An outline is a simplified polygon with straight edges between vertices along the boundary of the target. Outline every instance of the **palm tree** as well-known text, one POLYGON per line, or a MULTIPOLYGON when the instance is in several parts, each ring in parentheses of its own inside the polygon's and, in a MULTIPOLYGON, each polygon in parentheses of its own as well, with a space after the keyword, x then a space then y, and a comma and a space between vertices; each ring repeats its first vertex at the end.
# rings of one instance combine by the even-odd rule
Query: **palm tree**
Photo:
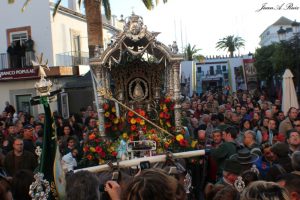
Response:
POLYGON ((196 55, 196 53, 200 50, 202 49, 197 49, 195 44, 192 48, 191 45, 192 44, 188 44, 185 49, 185 59, 189 61, 191 61, 195 59, 200 59, 204 56, 200 55, 196 55))
MULTIPOLYGON (((90 58, 94 57, 94 51, 96 46, 100 47, 100 48, 104 46, 103 43, 103 24, 102 19, 101 6, 103 6, 104 7, 105 15, 108 20, 110 20, 111 16, 110 1, 108 0, 83 0, 83 5, 84 3, 87 25, 88 42, 89 52, 89 56, 90 58)), ((145 6, 148 10, 153 10, 154 6, 153 0, 142 0, 145 6)), ((62 0, 58 0, 55 5, 53 15, 54 17, 60 5, 62 0)), ((23 12, 26 6, 31 0, 25 0, 24 6, 23 6, 22 10, 23 12)), ((14 0, 8 0, 8 3, 13 3, 16 1, 14 0)), ((78 0, 78 4, 81 5, 82 1, 82 0, 78 0)), ((159 0, 156 0, 156 6, 159 2, 159 0)), ((163 4, 167 2, 167 0, 163 0, 163 4)))
MULTIPOLYGON (((83 3, 85 7, 85 11, 87 24, 88 44, 89 50, 89 56, 90 58, 94 57, 94 51, 96 46, 100 47, 101 49, 104 45, 103 42, 103 24, 102 19, 101 6, 103 6, 104 7, 105 15, 108 20, 110 20, 111 16, 110 0, 84 0, 83 3)), ((152 0, 142 0, 145 6, 148 10, 152 10, 154 8, 154 4, 152 0)), ((55 6, 54 10, 53 15, 55 15, 57 10, 60 6, 61 0, 58 0, 55 6)), ((78 4, 81 5, 82 0, 78 0, 78 4)), ((158 4, 160 0, 156 0, 156 4, 158 4)), ((162 0, 165 4, 168 0, 162 0)))
POLYGON ((227 49, 228 52, 230 52, 230 57, 233 57, 233 52, 240 49, 240 47, 244 47, 244 44, 245 40, 238 36, 235 37, 234 35, 230 35, 226 37, 223 37, 225 38, 219 40, 216 44, 216 48, 219 50, 220 49, 227 49))

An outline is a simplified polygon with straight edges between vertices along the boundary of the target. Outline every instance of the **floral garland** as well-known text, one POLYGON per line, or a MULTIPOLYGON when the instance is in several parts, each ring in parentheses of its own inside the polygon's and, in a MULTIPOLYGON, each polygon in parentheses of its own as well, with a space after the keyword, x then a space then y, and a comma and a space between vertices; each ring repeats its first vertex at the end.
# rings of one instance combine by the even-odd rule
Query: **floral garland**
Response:
POLYGON ((114 103, 112 102, 108 103, 104 103, 103 105, 105 121, 104 126, 106 135, 108 135, 112 138, 115 139, 119 137, 124 127, 124 119, 121 117, 117 116, 117 111, 114 103))
POLYGON ((101 138, 97 132, 93 132, 88 135, 88 140, 84 146, 84 159, 89 163, 88 165, 102 164, 107 160, 115 160, 118 153, 117 150, 121 140, 128 142, 128 141, 145 140, 152 140, 156 142, 157 149, 156 154, 161 154, 167 152, 167 151, 176 152, 191 150, 195 144, 189 140, 184 129, 179 133, 175 132, 175 123, 174 108, 175 104, 170 97, 159 100, 159 108, 157 109, 158 117, 157 123, 162 128, 175 136, 171 137, 159 131, 151 125, 146 122, 142 117, 149 119, 149 117, 146 111, 140 108, 133 110, 143 117, 137 116, 133 111, 128 111, 125 116, 121 117, 118 116, 114 103, 107 103, 103 104, 105 120, 105 134, 111 138, 111 140, 101 138))
POLYGON ((87 141, 84 145, 83 150, 84 154, 83 159, 86 162, 88 166, 101 164, 105 163, 106 160, 111 160, 115 159, 117 155, 116 148, 116 147, 113 142, 107 139, 101 138, 100 134, 96 132, 92 132, 88 135, 88 139, 87 141))

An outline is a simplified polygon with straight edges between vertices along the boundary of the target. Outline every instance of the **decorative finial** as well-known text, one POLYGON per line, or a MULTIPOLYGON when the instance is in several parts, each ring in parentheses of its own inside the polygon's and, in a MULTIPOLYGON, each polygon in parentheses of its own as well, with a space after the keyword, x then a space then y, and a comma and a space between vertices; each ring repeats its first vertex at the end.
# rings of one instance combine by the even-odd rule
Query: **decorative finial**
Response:
POLYGON ((250 170, 250 171, 255 173, 257 175, 261 174, 260 173, 258 169, 255 164, 253 164, 250 170))
POLYGON ((50 190, 50 185, 48 181, 43 179, 44 176, 43 173, 38 172, 38 173, 34 175, 35 181, 30 185, 29 192, 30 197, 31 195, 32 200, 47 200, 50 190))
POLYGON ((241 176, 238 176, 234 183, 234 187, 235 187, 237 191, 241 193, 244 189, 245 188, 245 184, 244 181, 243 181, 241 176))
POLYGON ((36 58, 38 62, 36 62, 32 60, 32 63, 34 68, 39 70, 39 74, 40 78, 39 82, 36 82, 35 87, 39 92, 40 94, 40 96, 46 96, 50 95, 51 87, 52 87, 52 83, 49 79, 47 82, 46 78, 45 80, 46 74, 44 70, 45 69, 50 70, 48 66, 48 59, 44 64, 43 61, 43 53, 41 53, 41 55, 36 57, 36 58))
POLYGON ((187 173, 184 179, 184 188, 186 193, 189 194, 190 193, 190 189, 192 186, 192 178, 190 174, 188 173, 187 173))

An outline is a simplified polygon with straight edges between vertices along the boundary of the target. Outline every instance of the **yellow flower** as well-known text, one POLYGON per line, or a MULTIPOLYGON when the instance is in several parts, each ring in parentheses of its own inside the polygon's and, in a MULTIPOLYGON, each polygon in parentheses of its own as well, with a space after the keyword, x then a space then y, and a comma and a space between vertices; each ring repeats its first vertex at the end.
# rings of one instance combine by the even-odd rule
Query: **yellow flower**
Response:
POLYGON ((142 119, 140 122, 140 125, 145 125, 145 120, 142 119))
POLYGON ((94 147, 90 147, 90 151, 93 152, 95 152, 96 151, 94 147))
POLYGON ((105 160, 101 159, 99 159, 99 163, 100 165, 105 164, 105 160))
POLYGON ((171 125, 169 121, 167 122, 166 123, 167 127, 171 127, 171 125))
POLYGON ((131 124, 136 124, 136 120, 137 119, 133 118, 130 120, 131 124))
POLYGON ((176 140, 179 141, 183 140, 184 138, 182 134, 178 134, 176 137, 176 140))
POLYGON ((110 115, 110 113, 109 112, 105 112, 104 116, 105 114, 105 117, 109 117, 110 115))
POLYGON ((116 117, 113 121, 114 124, 118 124, 119 123, 119 119, 117 118, 116 117))
POLYGON ((114 107, 113 106, 111 111, 114 113, 116 112, 116 108, 114 107))
POLYGON ((162 125, 164 124, 162 120, 160 118, 160 125, 164 126, 162 125))
POLYGON ((195 147, 197 144, 198 143, 197 140, 193 140, 191 144, 191 147, 194 148, 195 148, 195 147))
POLYGON ((115 149, 112 145, 109 150, 110 150, 110 152, 116 151, 115 150, 115 149))
POLYGON ((128 134, 127 133, 123 133, 122 136, 125 140, 126 139, 128 138, 128 134))

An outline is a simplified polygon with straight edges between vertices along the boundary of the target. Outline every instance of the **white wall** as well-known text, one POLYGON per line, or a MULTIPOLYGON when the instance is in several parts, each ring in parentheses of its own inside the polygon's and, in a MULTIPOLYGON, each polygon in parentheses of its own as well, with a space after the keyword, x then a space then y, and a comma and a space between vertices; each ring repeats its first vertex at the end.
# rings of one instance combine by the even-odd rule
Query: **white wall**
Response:
MULTIPOLYGON (((260 46, 267 46, 273 44, 271 43, 276 43, 280 42, 277 31, 279 30, 281 26, 270 26, 261 36, 260 46), (269 34, 266 33, 270 32, 269 33, 269 34)), ((293 36, 293 32, 292 31, 288 33, 286 33, 286 39, 288 39, 292 37, 293 36)), ((282 25, 282 29, 291 28, 291 25, 282 25)))
POLYGON ((74 17, 69 14, 65 14, 58 11, 55 17, 51 19, 51 24, 53 32, 52 31, 53 44, 54 66, 56 57, 55 59, 56 54, 60 54, 68 52, 74 51, 73 36, 77 34, 79 34, 81 38, 81 42, 80 44, 82 53, 83 52, 88 52, 88 48, 87 29, 86 21, 78 17, 74 17))
POLYGON ((50 21, 49 0, 32 0, 28 5, 22 14, 21 9, 25 1, 17 1, 13 4, 8 4, 6 0, 3 1, 0 1, 0 17, 1 21, 0 26, 0 53, 5 53, 7 49, 6 29, 27 26, 31 26, 32 39, 35 41, 35 50, 38 54, 42 52, 44 53, 44 58, 47 58, 49 61, 49 65, 53 64, 52 44, 51 35, 51 27, 49 21, 50 21))

